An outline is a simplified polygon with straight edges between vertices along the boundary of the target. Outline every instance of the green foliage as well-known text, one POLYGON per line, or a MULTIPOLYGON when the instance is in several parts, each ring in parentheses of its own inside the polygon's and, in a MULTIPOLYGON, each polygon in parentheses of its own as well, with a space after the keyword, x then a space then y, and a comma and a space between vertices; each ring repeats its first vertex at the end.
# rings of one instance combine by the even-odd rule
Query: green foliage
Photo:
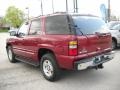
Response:
POLYGON ((24 15, 23 11, 22 11, 17 8, 13 6, 11 6, 7 9, 5 17, 6 22, 10 24, 11 25, 16 28, 17 27, 19 27, 24 20, 24 15))
POLYGON ((4 32, 8 32, 8 29, 0 29, 0 33, 4 32))
POLYGON ((6 22, 5 18, 1 18, 0 21, 0 26, 4 26, 2 25, 6 24, 6 22))

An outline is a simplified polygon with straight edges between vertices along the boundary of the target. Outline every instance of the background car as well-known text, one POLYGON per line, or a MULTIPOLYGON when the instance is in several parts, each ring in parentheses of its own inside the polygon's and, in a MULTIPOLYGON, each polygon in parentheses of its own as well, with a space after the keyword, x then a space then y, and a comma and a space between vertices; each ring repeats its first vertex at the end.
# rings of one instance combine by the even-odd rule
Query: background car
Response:
POLYGON ((107 24, 110 30, 113 26, 114 26, 118 24, 120 24, 120 21, 111 21, 108 23, 107 24))
POLYGON ((16 28, 12 29, 11 29, 7 32, 11 35, 9 36, 12 36, 17 33, 18 29, 16 28))
POLYGON ((118 21, 114 22, 116 21, 109 23, 108 25, 110 32, 112 36, 112 48, 114 49, 118 46, 120 46, 120 22, 118 21))

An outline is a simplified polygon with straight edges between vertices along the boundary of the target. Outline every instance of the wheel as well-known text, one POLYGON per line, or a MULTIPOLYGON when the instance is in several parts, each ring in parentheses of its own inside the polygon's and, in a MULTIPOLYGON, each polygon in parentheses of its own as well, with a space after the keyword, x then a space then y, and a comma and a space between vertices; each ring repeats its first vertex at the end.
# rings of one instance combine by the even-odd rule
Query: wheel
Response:
POLYGON ((60 77, 60 70, 56 62, 56 60, 53 54, 48 53, 48 54, 43 55, 41 59, 41 64, 40 65, 41 71, 45 79, 47 79, 49 81, 55 81, 59 79, 60 77))
POLYGON ((7 48, 7 52, 8 58, 11 63, 13 63, 17 62, 17 59, 16 61, 15 56, 12 49, 12 46, 8 46, 7 48))
POLYGON ((112 47, 113 51, 115 48, 116 50, 117 44, 115 40, 112 40, 112 47))

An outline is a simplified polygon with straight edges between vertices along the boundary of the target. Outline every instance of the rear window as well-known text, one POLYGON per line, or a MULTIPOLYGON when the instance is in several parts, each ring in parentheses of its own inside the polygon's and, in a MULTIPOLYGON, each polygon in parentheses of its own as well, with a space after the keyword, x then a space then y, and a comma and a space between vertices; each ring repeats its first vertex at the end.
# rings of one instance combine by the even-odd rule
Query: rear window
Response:
POLYGON ((67 16, 65 15, 58 15, 56 16, 51 16, 46 18, 46 34, 70 34, 70 32, 68 24, 67 16))
POLYGON ((108 31, 108 29, 105 22, 101 19, 97 17, 87 16, 72 16, 74 24, 75 24, 76 30, 77 35, 81 35, 81 31, 83 34, 95 34, 97 32, 106 32, 107 29, 108 31))

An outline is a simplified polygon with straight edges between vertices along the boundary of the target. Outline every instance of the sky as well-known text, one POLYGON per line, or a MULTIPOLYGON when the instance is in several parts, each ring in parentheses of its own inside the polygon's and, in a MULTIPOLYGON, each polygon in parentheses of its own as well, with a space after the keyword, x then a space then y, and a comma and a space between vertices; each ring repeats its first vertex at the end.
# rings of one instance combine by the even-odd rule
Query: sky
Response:
MULTIPOLYGON (((30 16, 39 16, 41 13, 41 0, 0 0, 0 16, 4 16, 6 11, 9 6, 14 6, 22 10, 22 12, 23 10, 25 14, 27 14, 27 10, 26 7, 29 7, 30 16)), ((106 6, 107 8, 107 1, 109 0, 78 0, 78 7, 79 13, 84 13, 98 15, 96 16, 101 16, 100 7, 100 5, 104 3, 106 6)), ((63 13, 66 9, 65 10, 66 6, 65 0, 53 0, 54 11, 57 12, 63 11, 63 13)), ((44 12, 42 13, 47 14, 53 13, 52 4, 52 0, 42 0, 43 2, 43 10, 44 12)), ((120 8, 119 6, 120 0, 111 0, 111 5, 112 13, 117 16, 119 16, 120 14, 120 8)), ((68 6, 69 12, 73 12, 73 0, 68 0, 68 6)))

